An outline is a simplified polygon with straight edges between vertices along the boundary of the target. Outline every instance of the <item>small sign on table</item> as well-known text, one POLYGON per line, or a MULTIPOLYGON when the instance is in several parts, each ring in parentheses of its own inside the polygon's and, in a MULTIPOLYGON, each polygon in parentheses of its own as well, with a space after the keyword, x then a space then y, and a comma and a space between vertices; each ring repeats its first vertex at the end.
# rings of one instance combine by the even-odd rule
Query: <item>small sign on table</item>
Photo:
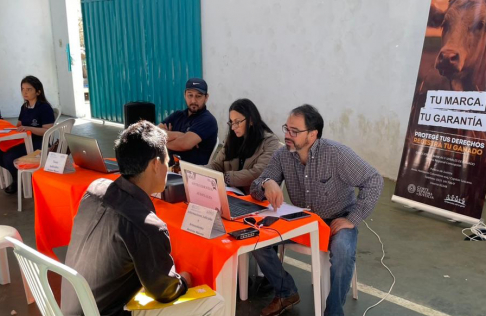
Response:
POLYGON ((68 156, 67 154, 56 153, 54 152, 49 152, 44 168, 45 171, 61 174, 65 173, 65 168, 68 156))
POLYGON ((185 215, 181 229, 188 232, 198 235, 207 239, 212 239, 224 235, 226 233, 220 214, 217 210, 215 210, 192 203, 189 203, 188 208, 185 215))

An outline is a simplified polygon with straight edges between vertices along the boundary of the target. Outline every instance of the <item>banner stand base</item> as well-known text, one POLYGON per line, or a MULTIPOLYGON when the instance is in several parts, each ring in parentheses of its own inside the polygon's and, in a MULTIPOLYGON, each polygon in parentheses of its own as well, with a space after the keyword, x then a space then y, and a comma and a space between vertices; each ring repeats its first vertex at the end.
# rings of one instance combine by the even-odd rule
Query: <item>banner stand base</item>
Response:
POLYGON ((479 219, 474 218, 435 207, 408 199, 399 196, 393 195, 391 199, 393 202, 401 204, 407 207, 416 209, 420 211, 425 211, 437 215, 456 221, 465 223, 473 225, 478 223, 479 219))

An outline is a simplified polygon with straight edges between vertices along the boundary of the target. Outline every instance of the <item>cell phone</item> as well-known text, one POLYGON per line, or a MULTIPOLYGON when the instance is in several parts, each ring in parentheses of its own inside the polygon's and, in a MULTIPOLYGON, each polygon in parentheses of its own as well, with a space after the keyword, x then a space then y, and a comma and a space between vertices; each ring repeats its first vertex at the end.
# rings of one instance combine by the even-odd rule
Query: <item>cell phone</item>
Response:
POLYGON ((260 226, 266 227, 270 226, 281 218, 277 217, 271 216, 268 216, 264 218, 256 223, 257 227, 258 226, 262 225, 260 226))
POLYGON ((288 221, 291 221, 307 217, 310 217, 310 214, 305 212, 296 212, 298 213, 287 214, 280 217, 281 218, 288 221))

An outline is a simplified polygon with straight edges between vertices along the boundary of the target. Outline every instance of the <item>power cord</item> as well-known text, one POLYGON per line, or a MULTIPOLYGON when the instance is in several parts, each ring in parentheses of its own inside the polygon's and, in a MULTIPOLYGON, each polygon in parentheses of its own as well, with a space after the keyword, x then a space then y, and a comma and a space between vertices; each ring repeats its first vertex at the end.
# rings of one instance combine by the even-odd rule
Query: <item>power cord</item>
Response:
POLYGON ((374 234, 375 234, 379 241, 381 245, 382 251, 381 263, 388 271, 389 272, 393 279, 392 285, 391 285, 389 290, 385 296, 379 301, 373 305, 369 306, 365 311, 362 316, 365 316, 367 312, 371 309, 375 307, 385 300, 390 294, 395 284, 396 279, 394 275, 390 269, 389 268, 383 261, 385 257, 385 254, 384 245, 379 235, 373 230, 369 226, 366 221, 363 221, 369 230, 374 234))
MULTIPOLYGON (((278 234, 281 241, 282 242, 284 241, 282 236, 280 232, 277 230, 264 225, 265 224, 257 225, 256 222, 255 218, 251 217, 247 217, 243 219, 243 223, 252 227, 258 230, 259 231, 263 229, 270 230, 275 232, 278 234)), ((283 266, 283 262, 282 261, 281 274, 281 281, 280 290, 282 290, 283 286, 283 280, 285 276, 285 271, 283 266)), ((258 244, 260 238, 260 234, 259 233, 257 241, 255 244, 253 251, 255 251, 258 244)), ((259 288, 260 290, 261 283, 260 283, 256 291, 258 294, 259 288)), ((280 304, 283 305, 283 299, 285 298, 280 298, 280 304)))
POLYGON ((477 241, 486 240, 486 226, 483 219, 480 219, 477 223, 472 226, 473 227, 463 229, 462 232, 463 235, 466 236, 466 240, 475 241, 477 241), (465 232, 469 230, 470 233, 472 233, 471 235, 467 235, 465 232))
MULTIPOLYGON (((270 230, 275 232, 279 235, 281 242, 283 242, 283 238, 278 230, 271 228, 267 226, 260 225, 258 229, 263 229, 270 230)), ((282 261, 281 270, 281 278, 280 291, 282 291, 283 287, 283 282, 285 275, 285 270, 283 266, 283 262, 282 261)), ((279 297, 280 303, 283 307, 283 300, 286 298, 279 297)), ((257 293, 261 285, 261 282, 257 290, 257 293)), ((255 250, 256 248, 256 244, 254 249, 255 250)), ((273 248, 272 250, 269 251, 273 251, 273 248)), ((258 244, 258 241, 257 242, 258 244)))

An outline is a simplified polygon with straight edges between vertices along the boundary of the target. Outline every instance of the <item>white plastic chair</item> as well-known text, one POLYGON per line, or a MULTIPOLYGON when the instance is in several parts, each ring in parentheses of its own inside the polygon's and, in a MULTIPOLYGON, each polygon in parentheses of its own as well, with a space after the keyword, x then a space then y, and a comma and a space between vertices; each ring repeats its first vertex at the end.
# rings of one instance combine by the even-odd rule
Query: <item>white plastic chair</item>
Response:
POLYGON ((48 129, 44 135, 42 144, 40 164, 37 167, 28 169, 18 169, 18 212, 22 211, 22 180, 24 180, 23 192, 26 198, 32 198, 32 192, 31 177, 32 173, 44 167, 49 152, 49 148, 56 138, 60 140, 56 152, 59 153, 66 153, 68 148, 67 143, 64 137, 64 133, 70 133, 75 122, 75 119, 68 119, 48 129))
POLYGON ((61 109, 59 108, 54 108, 53 106, 53 110, 55 119, 54 126, 57 123, 61 115, 61 109))
MULTIPOLYGON (((3 285, 8 284, 11 282, 6 248, 10 247, 14 247, 12 243, 5 238, 7 237, 21 241, 23 240, 20 235, 16 229, 10 226, 0 225, 0 284, 3 285)), ((34 298, 32 294, 24 276, 23 272, 21 271, 22 278, 28 305, 34 302, 34 298)))
POLYGON ((217 141, 216 142, 215 147, 214 147, 209 159, 208 163, 212 161, 216 154, 219 144, 219 137, 217 137, 217 141))
POLYGON ((6 239, 12 243, 14 247, 14 252, 32 290, 38 307, 43 316, 63 316, 60 308, 55 299, 49 284, 47 274, 49 270, 58 274, 71 283, 77 295, 84 314, 85 315, 95 316, 100 315, 94 297, 88 284, 84 277, 71 268, 52 259, 27 246, 21 242, 12 238, 6 237, 6 239))
POLYGON ((10 185, 12 181, 12 177, 11 176, 7 169, 0 167, 0 189, 4 189, 10 185))

